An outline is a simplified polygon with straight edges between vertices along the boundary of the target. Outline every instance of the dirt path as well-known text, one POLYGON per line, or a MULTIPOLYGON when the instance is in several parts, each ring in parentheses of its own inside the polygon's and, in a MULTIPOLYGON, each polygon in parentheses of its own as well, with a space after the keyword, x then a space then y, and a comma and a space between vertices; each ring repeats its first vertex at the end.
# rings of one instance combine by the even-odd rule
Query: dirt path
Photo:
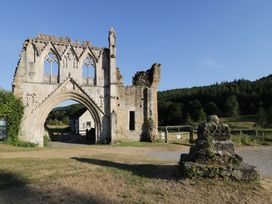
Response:
MULTIPOLYGON (((237 148, 236 152, 243 157, 244 161, 254 166, 256 166, 262 176, 266 178, 271 178, 272 180, 272 146, 258 146, 256 147, 243 147, 237 148)), ((185 149, 181 151, 155 151, 149 152, 148 151, 147 156, 154 158, 165 160, 178 161, 181 153, 188 153, 188 150, 185 149)))
POLYGON ((258 147, 247 147, 239 148, 237 151, 237 153, 241 155, 243 157, 244 161, 252 165, 256 166, 260 173, 263 177, 271 178, 272 180, 272 147, 270 146, 262 146, 258 147))
POLYGON ((50 147, 42 148, 33 148, 35 149, 27 148, 21 148, 11 147, 8 149, 1 149, 0 145, 0 158, 41 158, 45 159, 64 158, 78 157, 87 155, 106 154, 118 154, 140 156, 144 156, 149 153, 154 151, 169 152, 174 152, 178 150, 188 151, 188 147, 180 145, 172 145, 166 144, 158 145, 156 144, 148 146, 138 147, 129 146, 107 145, 93 145, 73 144, 57 142, 53 142, 50 147))

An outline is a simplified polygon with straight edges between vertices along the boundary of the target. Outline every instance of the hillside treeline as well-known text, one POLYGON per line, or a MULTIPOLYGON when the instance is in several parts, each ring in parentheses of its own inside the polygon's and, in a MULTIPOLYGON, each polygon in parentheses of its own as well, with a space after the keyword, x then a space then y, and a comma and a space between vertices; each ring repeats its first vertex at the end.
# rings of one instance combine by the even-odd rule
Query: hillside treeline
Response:
POLYGON ((64 125, 68 125, 69 123, 69 116, 76 112, 84 106, 80 104, 73 104, 68 106, 62 107, 58 107, 53 109, 48 116, 46 122, 47 125, 60 125, 60 126, 64 125))
POLYGON ((272 120, 272 75, 268 76, 255 81, 243 80, 236 80, 232 82, 223 82, 219 84, 217 83, 210 86, 197 87, 171 90, 159 92, 158 97, 159 125, 171 125, 188 124, 196 122, 201 122, 206 120, 207 115, 214 114, 225 117, 230 117, 240 115, 257 115, 257 125, 265 127, 271 126, 272 120))

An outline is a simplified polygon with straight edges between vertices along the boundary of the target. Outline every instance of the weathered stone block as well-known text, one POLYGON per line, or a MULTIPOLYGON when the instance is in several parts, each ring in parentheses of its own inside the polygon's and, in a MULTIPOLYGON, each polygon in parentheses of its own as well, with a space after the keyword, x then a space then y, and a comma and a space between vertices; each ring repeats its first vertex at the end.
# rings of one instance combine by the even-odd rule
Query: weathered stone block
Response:
POLYGON ((211 138, 214 140, 223 141, 229 140, 230 138, 230 133, 229 126, 225 124, 219 124, 211 122, 207 123, 205 123, 201 124, 198 128, 198 138, 201 139, 206 139, 210 137, 211 138))
POLYGON ((179 169, 180 167, 180 171, 182 174, 182 176, 191 178, 196 177, 213 178, 217 178, 230 179, 242 181, 255 181, 260 179, 260 175, 259 174, 256 170, 254 166, 251 166, 244 163, 238 167, 236 168, 229 168, 222 166, 211 165, 195 163, 196 162, 186 162, 182 161, 184 162, 180 162, 179 169))
POLYGON ((234 179, 238 180, 249 181, 255 181, 260 179, 260 174, 257 172, 256 167, 255 167, 251 165, 245 164, 247 163, 242 163, 241 165, 236 168, 234 168, 231 175, 234 179))
POLYGON ((235 154, 235 150, 233 142, 230 141, 230 135, 229 126, 224 124, 220 124, 217 116, 210 117, 210 122, 201 124, 198 129, 198 137, 196 141, 194 146, 191 147, 188 155, 182 154, 180 158, 179 166, 182 176, 191 178, 193 177, 197 177, 214 178, 218 177, 226 179, 231 179, 247 181, 252 181, 260 179, 259 173, 255 169, 255 167, 242 163, 243 160, 241 156, 235 154))
POLYGON ((214 148, 215 152, 216 153, 220 155, 229 154, 229 155, 233 155, 235 154, 234 151, 235 151, 234 144, 232 141, 213 141, 214 148))

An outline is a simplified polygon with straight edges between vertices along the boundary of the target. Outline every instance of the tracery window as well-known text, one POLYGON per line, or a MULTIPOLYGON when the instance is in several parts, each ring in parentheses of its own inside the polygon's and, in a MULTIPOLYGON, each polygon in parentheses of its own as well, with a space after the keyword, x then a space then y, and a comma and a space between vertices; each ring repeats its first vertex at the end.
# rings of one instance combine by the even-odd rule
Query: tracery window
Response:
POLYGON ((90 56, 88 56, 84 59, 83 64, 82 70, 83 76, 83 78, 84 84, 91 85, 93 85, 95 80, 95 68, 93 60, 90 56))
POLYGON ((56 56, 53 52, 49 52, 45 57, 44 64, 44 81, 50 83, 58 83, 59 75, 59 62, 56 56))

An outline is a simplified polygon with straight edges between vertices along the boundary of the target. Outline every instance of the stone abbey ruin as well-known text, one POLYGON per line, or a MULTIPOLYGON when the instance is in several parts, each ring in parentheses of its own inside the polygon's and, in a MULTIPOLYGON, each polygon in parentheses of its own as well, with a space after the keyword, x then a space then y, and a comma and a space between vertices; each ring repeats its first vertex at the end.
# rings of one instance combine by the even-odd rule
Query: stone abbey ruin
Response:
POLYGON ((41 34, 36 37, 25 40, 18 64, 14 75, 13 86, 13 92, 17 97, 21 98, 25 106, 24 117, 21 126, 21 132, 20 137, 22 140, 32 142, 43 146, 43 136, 46 134, 45 129, 45 121, 50 111, 60 103, 66 100, 74 100, 84 105, 91 114, 95 123, 95 135, 96 143, 110 143, 122 139, 138 141, 146 135, 145 124, 148 120, 152 119, 154 124, 152 134, 156 136, 158 123, 157 102, 157 89, 160 79, 160 64, 153 64, 149 70, 141 72, 137 72, 133 79, 133 86, 124 87, 122 80, 122 76, 116 65, 116 36, 115 31, 111 29, 108 36, 109 48, 98 48, 94 46, 88 41, 81 43, 78 41, 73 41, 69 38, 58 37, 41 34), (88 73, 94 68, 94 75, 89 77, 88 73), (87 68, 87 75, 83 75, 83 67, 87 68), (49 71, 46 71, 45 63, 49 63, 49 71), (56 70, 52 70, 57 66, 56 70))

